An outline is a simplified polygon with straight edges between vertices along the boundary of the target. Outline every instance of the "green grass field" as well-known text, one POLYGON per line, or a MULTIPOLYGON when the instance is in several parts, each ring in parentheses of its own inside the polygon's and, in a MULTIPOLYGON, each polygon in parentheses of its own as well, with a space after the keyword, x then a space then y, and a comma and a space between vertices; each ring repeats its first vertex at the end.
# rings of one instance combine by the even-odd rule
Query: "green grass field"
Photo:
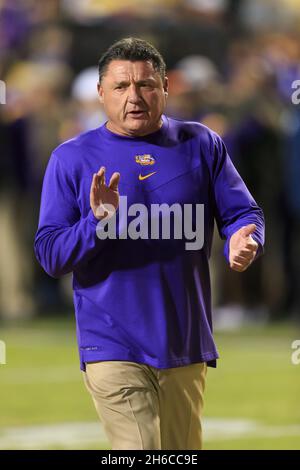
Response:
MULTIPOLYGON (((21 326, 1 326, 0 339, 6 343, 7 365, 0 365, 0 449, 36 448, 45 449, 93 449, 108 448, 96 416, 90 397, 85 389, 79 369, 74 320, 69 318, 36 320, 21 326)), ((287 325, 277 325, 273 327, 244 329, 237 332, 215 334, 221 358, 217 370, 209 369, 207 380, 204 425, 204 449, 300 449, 300 367, 291 363, 291 341, 300 338, 300 330, 287 325)))

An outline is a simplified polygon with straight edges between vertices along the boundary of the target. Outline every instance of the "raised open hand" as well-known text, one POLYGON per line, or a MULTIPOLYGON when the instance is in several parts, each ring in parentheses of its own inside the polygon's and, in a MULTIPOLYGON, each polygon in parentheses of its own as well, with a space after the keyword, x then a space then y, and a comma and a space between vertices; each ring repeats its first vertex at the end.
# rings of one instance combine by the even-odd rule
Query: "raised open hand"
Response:
POLYGON ((118 185, 120 178, 120 173, 114 172, 110 179, 109 186, 106 185, 105 176, 105 167, 101 167, 99 171, 93 175, 93 178, 90 191, 90 205, 94 214, 96 218, 100 220, 108 215, 112 216, 118 207, 119 203, 119 198, 118 185))

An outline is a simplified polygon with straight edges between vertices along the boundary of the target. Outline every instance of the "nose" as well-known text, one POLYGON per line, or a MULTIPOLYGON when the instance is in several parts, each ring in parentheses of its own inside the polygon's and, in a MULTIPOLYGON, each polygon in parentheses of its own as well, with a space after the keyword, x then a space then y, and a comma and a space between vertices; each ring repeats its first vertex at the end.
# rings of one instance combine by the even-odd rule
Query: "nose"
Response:
POLYGON ((138 86, 134 85, 136 84, 131 84, 130 88, 129 86, 128 101, 133 104, 134 104, 139 102, 141 98, 140 95, 138 86))

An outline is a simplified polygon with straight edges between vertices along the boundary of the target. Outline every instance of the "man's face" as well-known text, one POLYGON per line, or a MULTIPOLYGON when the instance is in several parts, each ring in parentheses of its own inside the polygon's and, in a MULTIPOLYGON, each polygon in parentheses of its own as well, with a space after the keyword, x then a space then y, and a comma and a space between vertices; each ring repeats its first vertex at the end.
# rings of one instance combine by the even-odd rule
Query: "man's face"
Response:
POLYGON ((100 100, 103 104, 108 120, 107 126, 112 132, 123 135, 132 136, 142 136, 154 132, 160 128, 161 122, 161 116, 166 104, 167 91, 168 85, 167 78, 163 81, 159 73, 153 67, 151 61, 141 61, 113 60, 109 64, 105 73, 101 81, 98 85, 98 91, 100 100))

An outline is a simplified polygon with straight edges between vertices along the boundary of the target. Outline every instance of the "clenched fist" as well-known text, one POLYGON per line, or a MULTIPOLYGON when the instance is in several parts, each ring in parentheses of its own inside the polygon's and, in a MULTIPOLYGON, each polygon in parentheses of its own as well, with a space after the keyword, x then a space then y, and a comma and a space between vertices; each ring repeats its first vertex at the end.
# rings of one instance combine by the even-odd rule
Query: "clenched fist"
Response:
POLYGON ((250 224, 244 227, 243 227, 233 234, 230 239, 229 248, 229 261, 231 269, 236 270, 234 271, 242 272, 246 270, 255 258, 257 252, 258 246, 257 242, 252 238, 251 234, 255 232, 256 226, 255 224, 250 224))

